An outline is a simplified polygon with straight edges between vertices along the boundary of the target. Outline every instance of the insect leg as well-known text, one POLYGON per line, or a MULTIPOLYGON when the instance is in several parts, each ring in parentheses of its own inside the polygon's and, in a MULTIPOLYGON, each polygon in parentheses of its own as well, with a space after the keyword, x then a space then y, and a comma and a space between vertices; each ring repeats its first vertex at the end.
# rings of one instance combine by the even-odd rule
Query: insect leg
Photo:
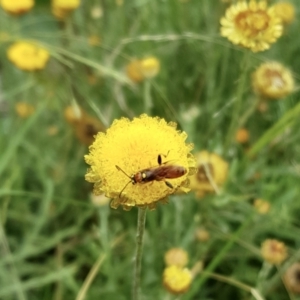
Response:
POLYGON ((174 188, 170 182, 166 181, 164 181, 167 186, 172 189, 174 188))
POLYGON ((158 158, 157 162, 158 160, 158 165, 161 165, 162 163, 162 157, 163 155, 166 159, 170 151, 171 150, 169 150, 166 155, 162 154, 160 154, 159 153, 158 158))

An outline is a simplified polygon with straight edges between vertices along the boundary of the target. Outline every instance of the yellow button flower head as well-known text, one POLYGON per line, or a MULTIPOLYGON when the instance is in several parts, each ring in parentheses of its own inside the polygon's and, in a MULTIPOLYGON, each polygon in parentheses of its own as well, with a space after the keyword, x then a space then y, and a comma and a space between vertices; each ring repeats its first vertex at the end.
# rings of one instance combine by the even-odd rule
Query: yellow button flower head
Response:
POLYGON ((285 97, 294 91, 295 87, 294 79, 290 70, 285 67, 281 64, 277 62, 268 62, 260 65, 256 71, 252 75, 252 83, 254 91, 258 94, 266 98, 271 99, 277 99, 285 97))
POLYGON ((126 118, 116 119, 106 133, 98 133, 94 142, 89 148, 90 152, 85 158, 86 162, 91 166, 86 175, 86 180, 95 183, 94 188, 94 193, 97 194, 104 192, 107 197, 113 198, 111 205, 115 209, 121 204, 124 209, 129 209, 133 206, 155 208, 156 202, 175 192, 177 190, 190 191, 186 186, 187 178, 189 171, 195 171, 195 162, 193 157, 190 152, 194 145, 184 143, 187 137, 187 133, 176 131, 176 123, 168 123, 163 119, 156 117, 150 117, 144 114, 137 118, 135 118, 131 121, 126 118), (167 175, 177 175, 171 178, 164 180, 167 175), (157 168, 165 170, 156 173, 157 168), (148 172, 146 169, 153 168, 148 172), (158 162, 160 156, 162 161, 158 162))
POLYGON ((49 59, 49 53, 43 48, 35 44, 27 42, 20 41, 15 43, 8 48, 7 53, 9 60, 13 63, 19 68, 23 70, 30 71, 40 70, 44 68, 49 59))
POLYGON ((267 239, 262 243, 261 250, 262 258, 271 264, 276 264, 276 265, 280 264, 286 259, 287 255, 287 251, 286 247, 284 243, 274 239, 267 239))
POLYGON ((64 114, 67 121, 72 126, 79 141, 86 145, 91 145, 95 138, 96 134, 100 131, 105 131, 105 126, 96 118, 90 115, 78 106, 72 107, 74 106, 68 106, 65 110, 64 114))
POLYGON ((180 248, 170 248, 165 254, 164 259, 165 263, 167 266, 174 265, 181 267, 185 267, 187 265, 188 261, 188 254, 184 249, 180 248))
POLYGON ((283 279, 284 277, 284 282, 288 291, 295 294, 300 294, 300 263, 295 263, 289 267, 285 273, 283 279))
POLYGON ((210 153, 207 151, 201 151, 195 155, 198 169, 198 173, 191 177, 190 178, 191 183, 190 185, 191 189, 196 191, 196 195, 200 197, 204 196, 207 193, 216 192, 223 184, 227 180, 228 167, 228 163, 221 158, 221 157, 214 153, 210 153))
POLYGON ((289 2, 279 2, 275 4, 274 3, 274 7, 276 15, 286 24, 288 24, 292 22, 295 18, 295 8, 293 4, 289 2))
POLYGON ((3 9, 4 10, 11 14, 18 15, 26 13, 27 11, 31 10, 34 5, 34 0, 0 0, 0 4, 3 9))
POLYGON ((198 228, 197 228, 195 232, 195 237, 197 241, 204 242, 208 241, 210 239, 210 235, 209 231, 208 231, 204 228, 200 228, 202 227, 198 228))
POLYGON ((18 115, 22 118, 26 118, 33 114, 35 110, 35 109, 33 105, 25 102, 19 102, 15 104, 15 109, 18 115))
POLYGON ((155 57, 148 57, 141 60, 141 71, 144 77, 147 78, 152 78, 156 76, 159 72, 160 68, 160 61, 155 57))
POLYGON ((264 51, 270 48, 270 44, 275 42, 282 34, 283 28, 281 19, 276 15, 274 7, 268 7, 266 1, 262 1, 250 0, 250 2, 244 1, 240 1, 235 4, 232 4, 227 10, 225 16, 221 20, 221 35, 228 38, 233 43, 250 49, 254 52, 264 51))
POLYGON ((52 0, 51 6, 53 15, 59 19, 63 19, 69 15, 72 11, 79 7, 80 3, 80 0, 52 0))
POLYGON ((247 143, 249 140, 249 135, 250 137, 249 131, 245 128, 241 128, 237 130, 236 134, 235 139, 238 143, 243 144, 247 143))
POLYGON ((182 268, 178 266, 173 265, 168 267, 164 270, 163 277, 163 284, 164 286, 170 293, 175 294, 180 294, 186 292, 189 288, 191 284, 192 280, 192 273, 186 268, 182 268))
POLYGON ((254 203, 254 207, 259 214, 267 214, 270 210, 271 206, 270 202, 267 201, 262 199, 255 199, 254 203))
POLYGON ((133 82, 138 83, 144 80, 144 76, 142 72, 141 65, 141 61, 136 59, 133 59, 126 67, 126 73, 127 75, 133 82))

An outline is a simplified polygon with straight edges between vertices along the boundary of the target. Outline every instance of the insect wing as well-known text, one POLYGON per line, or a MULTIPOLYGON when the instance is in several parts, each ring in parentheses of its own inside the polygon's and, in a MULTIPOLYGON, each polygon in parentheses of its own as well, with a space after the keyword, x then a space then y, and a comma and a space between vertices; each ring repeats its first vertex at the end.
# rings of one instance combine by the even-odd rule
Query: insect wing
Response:
POLYGON ((173 165, 163 165, 153 170, 153 176, 155 176, 155 180, 159 181, 160 180, 176 178, 183 176, 186 172, 186 170, 184 167, 173 165))

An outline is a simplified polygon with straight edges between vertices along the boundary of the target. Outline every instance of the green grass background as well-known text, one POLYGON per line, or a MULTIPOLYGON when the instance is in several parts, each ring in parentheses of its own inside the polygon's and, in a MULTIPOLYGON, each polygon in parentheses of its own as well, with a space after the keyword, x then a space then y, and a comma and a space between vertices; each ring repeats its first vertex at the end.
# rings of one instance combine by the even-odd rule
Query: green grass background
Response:
POLYGON ((255 98, 251 88, 251 74, 260 63, 269 60, 276 60, 291 68, 298 86, 300 67, 299 16, 298 1, 291 1, 296 6, 296 20, 286 28, 283 36, 267 51, 256 54, 232 45, 219 34, 219 21, 227 6, 220 1, 139 0, 127 1, 120 7, 113 0, 91 1, 84 2, 64 23, 59 23, 51 14, 48 1, 39 1, 31 12, 19 18, 0 12, 0 32, 9 34, 9 39, 0 41, 0 98, 1 102, 0 135, 0 299, 61 300, 76 299, 91 268, 97 267, 94 279, 87 291, 85 299, 130 299, 135 243, 137 209, 126 212, 106 207, 95 207, 90 200, 91 185, 83 180, 87 167, 83 159, 88 149, 78 141, 63 115, 64 108, 75 101, 86 110, 107 125, 120 116, 132 117, 144 113, 144 97, 151 97, 154 105, 149 114, 159 116, 178 123, 180 128, 188 133, 188 141, 195 144, 195 152, 205 149, 219 154, 229 162, 229 174, 227 183, 220 195, 210 195, 199 201, 193 194, 171 197, 169 205, 159 205, 155 211, 148 212, 142 266, 142 299, 199 299, 203 300, 254 299, 248 291, 232 284, 231 279, 256 288, 264 298, 271 300, 300 299, 286 291, 280 276, 291 263, 300 259, 300 211, 299 190, 300 162, 300 109, 298 89, 284 100, 270 102, 268 111, 264 114, 252 109, 255 98), (163 256, 170 247, 183 247, 190 255, 189 268, 202 259, 206 271, 221 274, 224 280, 211 278, 208 273, 201 273, 195 278, 189 291, 180 297, 171 296, 162 288, 163 256), (33 39, 42 43, 51 53, 51 60, 43 71, 32 73, 23 72, 7 61, 6 50, 11 43, 20 39, 33 39), (124 69, 132 57, 142 58, 150 55, 156 56, 161 61, 161 71, 148 87, 146 82, 133 86, 125 76, 124 69), (266 238, 275 238, 287 243, 289 256, 284 265, 267 271, 259 251, 260 245, 266 238), (251 136, 248 147, 235 144, 234 135, 244 115, 250 115, 245 124, 251 136), (14 111, 14 105, 20 101, 27 101, 38 109, 28 120, 20 119, 14 111), (256 214, 251 203, 256 197, 271 201, 271 212, 264 216, 256 214), (195 240, 194 233, 198 226, 204 226, 212 235, 209 241, 200 243, 195 240), (100 35, 101 46, 92 47, 87 43, 90 35, 100 35), (104 14, 100 19, 92 19, 90 10, 99 6, 104 14), (60 130, 56 136, 48 136, 47 128, 54 125, 60 130), (90 74, 97 77, 97 84, 91 85, 87 79, 90 74), (198 116, 186 118, 194 110, 198 110, 198 116), (262 176, 257 180, 252 180, 257 171, 262 176), (250 156, 245 154, 247 148, 251 148, 250 156))

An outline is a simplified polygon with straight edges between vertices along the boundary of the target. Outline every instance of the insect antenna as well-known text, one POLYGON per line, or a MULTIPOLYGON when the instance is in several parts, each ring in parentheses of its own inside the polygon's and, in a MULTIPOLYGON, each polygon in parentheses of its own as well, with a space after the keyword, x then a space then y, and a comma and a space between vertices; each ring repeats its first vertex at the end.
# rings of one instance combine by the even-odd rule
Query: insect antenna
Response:
MULTIPOLYGON (((117 169, 127 176, 128 178, 132 179, 131 176, 130 176, 123 170, 119 167, 120 166, 115 165, 117 169)), ((126 184, 126 186, 127 186, 127 185, 126 184)))
POLYGON ((120 199, 123 192, 126 188, 132 181, 130 180, 123 188, 119 194, 119 197, 120 199))

